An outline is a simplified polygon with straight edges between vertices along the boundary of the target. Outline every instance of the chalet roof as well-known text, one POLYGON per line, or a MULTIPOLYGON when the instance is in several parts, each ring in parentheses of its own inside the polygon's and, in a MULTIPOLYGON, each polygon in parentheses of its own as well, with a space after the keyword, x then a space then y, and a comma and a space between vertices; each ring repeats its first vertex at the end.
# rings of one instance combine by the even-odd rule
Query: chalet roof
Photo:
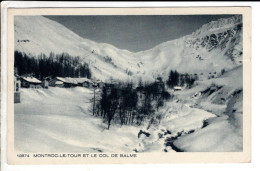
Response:
POLYGON ((56 81, 55 84, 58 85, 62 85, 64 83, 61 81, 56 81))
POLYGON ((90 79, 86 78, 73 78, 79 83, 87 82, 92 83, 92 81, 90 79))
POLYGON ((92 81, 90 79, 86 78, 78 78, 64 77, 55 77, 62 82, 67 83, 76 84, 86 82, 92 83, 92 81))
POLYGON ((41 81, 33 77, 23 77, 21 78, 30 83, 41 83, 41 81))
POLYGON ((183 88, 179 86, 175 86, 174 89, 181 90, 183 88))

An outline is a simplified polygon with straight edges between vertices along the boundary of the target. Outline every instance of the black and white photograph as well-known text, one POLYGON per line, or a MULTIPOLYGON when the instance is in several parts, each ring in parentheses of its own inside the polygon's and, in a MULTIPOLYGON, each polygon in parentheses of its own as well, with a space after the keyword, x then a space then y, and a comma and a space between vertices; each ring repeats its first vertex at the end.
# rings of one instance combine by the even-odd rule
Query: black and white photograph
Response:
POLYGON ((125 164, 202 163, 251 162, 251 88, 251 24, 250 7, 212 7, 182 8, 38 8, 8 9, 6 44, 6 59, 1 61, 6 77, 3 77, 2 88, 6 94, 1 94, 6 104, 3 109, 3 133, 6 138, 4 151, 8 165, 18 165, 73 164, 125 164))
POLYGON ((151 152, 164 153, 187 152, 243 152, 243 15, 229 14, 227 15, 82 15, 52 15, 14 16, 14 137, 15 149, 19 152, 44 152, 103 153, 146 153, 151 152))

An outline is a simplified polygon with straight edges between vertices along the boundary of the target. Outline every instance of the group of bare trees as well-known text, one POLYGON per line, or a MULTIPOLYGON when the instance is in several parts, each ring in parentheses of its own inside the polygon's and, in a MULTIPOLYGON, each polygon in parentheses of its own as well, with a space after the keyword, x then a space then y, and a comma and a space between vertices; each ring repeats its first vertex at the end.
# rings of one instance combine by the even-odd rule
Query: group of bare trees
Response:
POLYGON ((132 83, 122 84, 123 83, 112 84, 105 84, 101 91, 100 99, 95 100, 95 109, 93 109, 95 116, 102 117, 107 124, 107 128, 109 129, 112 123, 123 125, 141 125, 145 119, 149 119, 152 118, 157 110, 164 105, 164 101, 170 98, 170 94, 165 91, 165 87, 163 82, 157 80, 156 82, 144 85, 140 85, 135 89, 132 83))

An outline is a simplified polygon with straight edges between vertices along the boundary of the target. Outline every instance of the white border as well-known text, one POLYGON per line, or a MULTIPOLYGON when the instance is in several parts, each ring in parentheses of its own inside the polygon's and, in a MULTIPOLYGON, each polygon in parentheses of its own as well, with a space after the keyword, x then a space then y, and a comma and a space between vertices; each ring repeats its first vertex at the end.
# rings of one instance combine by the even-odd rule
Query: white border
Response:
POLYGON ((260 3, 256 2, 137 2, 71 2, 21 2, 17 1, 15 2, 2 2, 2 10, 1 19, 4 24, 1 28, 2 33, 1 42, 1 93, 1 115, 1 156, 1 170, 6 171, 4 170, 16 171, 21 170, 32 171, 36 170, 40 171, 63 170, 111 170, 131 170, 138 169, 142 170, 146 169, 153 170, 172 169, 185 171, 188 170, 212 170, 210 171, 229 170, 236 169, 236 171, 253 170, 259 170, 260 168, 259 154, 260 150, 259 132, 260 128, 260 113, 259 108, 257 109, 260 92, 260 86, 257 84, 252 84, 252 108, 252 164, 196 164, 152 165, 78 165, 74 166, 60 165, 52 166, 48 165, 44 166, 29 166, 7 165, 6 162, 6 147, 6 126, 5 122, 6 116, 6 103, 7 77, 6 70, 7 62, 6 58, 7 54, 7 34, 6 22, 7 20, 7 8, 28 7, 166 7, 209 6, 252 6, 252 59, 253 83, 260 83, 259 79, 260 67, 256 64, 259 64, 260 58, 259 48, 260 44, 260 23, 259 19, 260 15, 260 3))

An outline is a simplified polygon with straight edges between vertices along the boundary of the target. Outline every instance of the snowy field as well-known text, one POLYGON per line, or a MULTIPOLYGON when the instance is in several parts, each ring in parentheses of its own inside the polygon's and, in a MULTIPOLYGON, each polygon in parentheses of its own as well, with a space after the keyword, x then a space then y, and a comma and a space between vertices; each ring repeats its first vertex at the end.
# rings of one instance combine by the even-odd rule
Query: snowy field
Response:
POLYGON ((20 104, 15 104, 15 146, 18 151, 35 152, 104 152, 123 151, 128 152, 132 151, 131 145, 136 143, 137 139, 138 128, 132 127, 124 127, 120 129, 112 127, 108 132, 106 129, 106 124, 99 118, 92 116, 88 108, 89 108, 91 104, 87 103, 92 96, 91 91, 85 88, 78 88, 80 87, 68 89, 64 88, 34 89, 22 89, 21 95, 22 97, 20 104))
POLYGON ((242 130, 242 92, 233 93, 242 86, 239 79, 231 85, 228 80, 243 69, 239 68, 237 70, 229 72, 219 79, 211 79, 224 87, 215 90, 209 94, 205 89, 213 83, 200 83, 195 87, 191 89, 181 91, 175 94, 175 98, 167 102, 164 107, 159 110, 156 115, 161 114, 162 118, 160 122, 149 127, 148 120, 143 126, 122 126, 113 124, 109 130, 106 129, 107 124, 103 122, 101 118, 92 116, 90 109, 92 104, 89 102, 93 95, 91 90, 82 87, 70 88, 28 89, 21 89, 21 104, 15 104, 15 147, 17 151, 22 152, 115 152, 157 152, 194 151, 198 152, 203 151, 243 151, 242 130), (151 135, 149 137, 144 134, 138 135, 141 129, 151 135), (226 98, 227 103, 222 103, 219 99, 226 98))

